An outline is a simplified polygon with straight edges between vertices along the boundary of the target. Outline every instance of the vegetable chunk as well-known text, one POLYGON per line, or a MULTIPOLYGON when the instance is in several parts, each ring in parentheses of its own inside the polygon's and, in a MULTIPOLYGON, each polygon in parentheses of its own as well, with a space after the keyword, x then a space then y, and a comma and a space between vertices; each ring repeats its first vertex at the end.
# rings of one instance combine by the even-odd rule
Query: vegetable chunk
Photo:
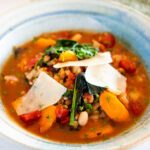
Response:
POLYGON ((35 120, 38 120, 41 116, 41 111, 38 110, 27 114, 20 115, 20 119, 26 123, 29 123, 35 120))
POLYGON ((36 47, 37 46, 43 49, 47 48, 47 47, 55 45, 56 42, 53 40, 49 38, 50 39, 43 38, 39 38, 39 40, 38 38, 36 42, 35 40, 36 47))
POLYGON ((97 128, 93 127, 89 129, 86 129, 86 133, 84 136, 83 134, 81 138, 94 139, 92 138, 100 137, 104 137, 108 135, 110 135, 116 130, 109 124, 108 124, 104 126, 98 126, 98 129, 96 125, 96 127, 97 128))
POLYGON ((56 120, 56 106, 50 106, 48 107, 43 110, 42 109, 41 117, 39 122, 40 128, 40 133, 46 132, 49 128, 50 129, 53 124, 56 120))
POLYGON ((78 60, 78 59, 76 55, 73 51, 67 50, 69 51, 65 51, 61 53, 59 57, 59 61, 63 62, 70 61, 74 61, 78 60))
POLYGON ((115 97, 117 96, 107 91, 104 91, 100 96, 99 102, 100 100, 100 105, 107 115, 113 120, 117 122, 124 122, 129 121, 129 117, 130 119, 128 111, 125 107, 118 99, 119 98, 115 97))

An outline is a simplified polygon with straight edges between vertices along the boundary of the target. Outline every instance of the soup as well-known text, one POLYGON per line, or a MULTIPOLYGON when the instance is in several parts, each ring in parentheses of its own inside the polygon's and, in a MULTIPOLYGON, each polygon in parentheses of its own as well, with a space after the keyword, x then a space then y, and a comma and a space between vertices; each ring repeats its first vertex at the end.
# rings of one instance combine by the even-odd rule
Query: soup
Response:
POLYGON ((18 124, 26 130, 41 137, 51 140, 68 143, 86 143, 105 140, 118 134, 124 131, 134 124, 139 117, 141 116, 149 102, 150 91, 148 75, 139 57, 134 54, 120 42, 116 38, 112 33, 105 32, 101 33, 74 31, 58 31, 60 32, 46 33, 38 37, 34 37, 33 40, 26 43, 18 47, 14 47, 14 53, 7 61, 2 69, 0 81, 0 90, 3 104, 9 116, 18 124))

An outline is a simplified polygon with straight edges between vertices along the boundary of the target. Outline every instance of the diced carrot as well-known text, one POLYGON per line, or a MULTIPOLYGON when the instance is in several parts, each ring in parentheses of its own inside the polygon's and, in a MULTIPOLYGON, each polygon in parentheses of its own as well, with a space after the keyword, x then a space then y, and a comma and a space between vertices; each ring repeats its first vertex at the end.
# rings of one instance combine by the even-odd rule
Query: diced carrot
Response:
POLYGON ((36 40, 35 43, 36 46, 41 48, 44 49, 50 46, 51 46, 55 45, 56 41, 52 39, 48 38, 40 38, 36 40))
POLYGON ((114 95, 114 94, 107 91, 104 91, 100 96, 100 105, 101 107, 109 117, 113 120, 117 122, 124 122, 129 121, 130 115, 129 117, 129 113, 125 106, 120 102, 116 95, 114 95))
POLYGON ((73 51, 67 50, 69 51, 65 51, 61 53, 59 57, 59 61, 64 62, 69 61, 73 61, 78 60, 77 56, 76 55, 73 51))
POLYGON ((20 119, 26 123, 29 123, 40 118, 41 116, 41 111, 38 110, 30 113, 29 113, 21 115, 20 114, 20 119))
POLYGON ((56 120, 56 106, 50 106, 42 110, 41 117, 39 121, 40 128, 40 132, 42 133, 45 132, 50 129, 53 124, 56 120))
POLYGON ((81 136, 83 137, 81 138, 86 138, 90 139, 98 137, 101 137, 112 134, 114 132, 114 128, 109 124, 108 124, 104 126, 99 128, 98 130, 97 127, 94 131, 94 128, 88 129, 88 131, 86 131, 86 134, 81 136))
POLYGON ((17 98, 14 102, 13 100, 12 105, 15 111, 17 112, 18 107, 21 105, 22 101, 22 97, 17 98))

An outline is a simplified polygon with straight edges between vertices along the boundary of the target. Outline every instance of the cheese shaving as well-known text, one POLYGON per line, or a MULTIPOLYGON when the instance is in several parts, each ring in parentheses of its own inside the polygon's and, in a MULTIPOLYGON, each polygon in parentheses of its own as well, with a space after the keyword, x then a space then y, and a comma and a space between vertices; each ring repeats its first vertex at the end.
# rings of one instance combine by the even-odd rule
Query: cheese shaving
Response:
POLYGON ((63 85, 59 84, 59 83, 44 72, 41 72, 39 76, 36 80, 32 87, 31 88, 22 98, 22 103, 18 106, 16 111, 18 115, 29 113, 37 110, 41 110, 47 107, 48 106, 52 105, 58 102, 62 96, 66 91, 67 90, 63 85))
POLYGON ((61 63, 58 63, 53 66, 55 68, 59 68, 73 66, 92 66, 105 64, 113 62, 112 61, 112 60, 110 52, 106 52, 104 53, 99 53, 95 56, 91 58, 83 60, 74 61, 70 61, 61 63))
POLYGON ((118 95, 119 94, 126 92, 126 77, 125 77, 116 69, 109 64, 104 64, 102 65, 92 66, 88 66, 85 73, 85 77, 87 82, 94 85, 102 87, 105 87, 112 92, 118 95))

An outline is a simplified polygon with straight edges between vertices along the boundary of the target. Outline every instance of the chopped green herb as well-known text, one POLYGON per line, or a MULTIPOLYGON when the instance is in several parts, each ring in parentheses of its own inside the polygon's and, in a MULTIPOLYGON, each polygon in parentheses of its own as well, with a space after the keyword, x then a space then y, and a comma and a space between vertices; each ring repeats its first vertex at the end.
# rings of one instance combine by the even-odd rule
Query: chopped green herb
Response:
POLYGON ((96 129, 97 128, 93 127, 89 129, 92 131, 96 131, 96 129))
POLYGON ((51 117, 49 115, 45 117, 48 118, 46 119, 51 120, 51 117))
POLYGON ((4 95, 7 95, 8 93, 8 92, 4 90, 5 91, 2 91, 3 96, 4 95))
POLYGON ((147 105, 149 104, 149 99, 145 98, 144 100, 144 104, 147 105))
POLYGON ((47 138, 49 138, 49 135, 47 134, 44 136, 47 138))
POLYGON ((14 113, 15 112, 13 108, 10 109, 11 113, 14 113))
POLYGON ((43 106, 43 104, 39 104, 39 108, 42 108, 43 106))
POLYGON ((93 108, 92 104, 86 103, 85 104, 85 108, 89 111, 91 111, 93 108))
POLYGON ((38 38, 37 37, 33 37, 32 41, 34 44, 35 40, 36 42, 38 38))
POLYGON ((123 134, 125 135, 129 133, 128 129, 127 132, 126 130, 123 134))
POLYGON ((13 50, 14 58, 18 58, 19 54, 25 49, 21 47, 13 47, 13 50))
POLYGON ((24 75, 18 72, 16 72, 15 75, 16 77, 21 78, 24 76, 24 75))
POLYGON ((83 111, 84 107, 85 106, 79 106, 79 110, 82 111, 83 111))
POLYGON ((107 140, 109 137, 106 135, 101 136, 103 137, 103 140, 107 140))
POLYGON ((2 75, 0 75, 0 81, 4 81, 4 76, 2 75))
POLYGON ((95 97, 94 96, 94 100, 95 104, 97 102, 99 102, 100 97, 98 93, 94 95, 95 97))
POLYGON ((136 123, 138 119, 137 118, 133 118, 133 122, 136 123))
POLYGON ((110 98, 111 97, 107 96, 106 99, 108 103, 110 102, 110 98))
POLYGON ((29 81, 25 76, 24 79, 25 83, 27 83, 28 85, 29 81))
POLYGON ((88 138, 88 134, 85 134, 83 135, 86 140, 88 138))
POLYGON ((72 99, 73 95, 73 90, 69 89, 67 89, 67 91, 62 95, 69 98, 70 99, 72 99))
POLYGON ((109 121, 105 119, 104 118, 102 127, 106 126, 109 122, 109 121))

